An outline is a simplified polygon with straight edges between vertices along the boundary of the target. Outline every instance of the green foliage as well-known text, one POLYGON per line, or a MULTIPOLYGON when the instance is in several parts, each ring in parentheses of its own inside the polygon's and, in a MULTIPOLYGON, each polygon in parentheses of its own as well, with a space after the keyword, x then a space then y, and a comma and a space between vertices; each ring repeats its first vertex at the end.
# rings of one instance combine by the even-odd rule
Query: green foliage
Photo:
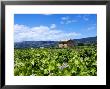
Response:
POLYGON ((39 49, 41 48, 27 49, 15 49, 14 54, 14 75, 17 76, 96 76, 97 74, 97 56, 96 47, 89 47, 83 46, 85 47, 79 47, 64 49, 55 49, 47 48, 39 49))

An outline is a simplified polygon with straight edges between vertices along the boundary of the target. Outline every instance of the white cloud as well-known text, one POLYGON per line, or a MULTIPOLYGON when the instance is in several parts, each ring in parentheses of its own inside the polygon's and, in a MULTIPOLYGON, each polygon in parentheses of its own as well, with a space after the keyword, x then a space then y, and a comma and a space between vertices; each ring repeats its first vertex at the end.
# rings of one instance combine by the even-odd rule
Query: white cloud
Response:
POLYGON ((60 18, 63 20, 68 20, 70 18, 67 16, 65 17, 60 18))
POLYGON ((51 24, 50 28, 53 29, 57 28, 56 27, 56 25, 55 24, 51 24))
POLYGON ((91 24, 91 26, 87 28, 88 31, 96 29, 96 24, 91 24))
POLYGON ((84 15, 77 15, 76 17, 77 19, 81 19, 85 21, 89 21, 89 16, 91 15, 87 14, 82 14, 84 15))
POLYGON ((65 17, 62 17, 61 20, 61 22, 59 23, 64 24, 68 24, 73 23, 78 21, 71 18, 68 16, 65 17))
POLYGON ((83 18, 85 21, 89 21, 89 15, 84 15, 83 18))
POLYGON ((73 21, 69 20, 65 23, 68 24, 72 22, 73 21))
POLYGON ((78 15, 74 18, 70 18, 69 16, 62 17, 61 20, 60 24, 68 24, 78 22, 79 19, 86 21, 89 21, 89 16, 91 15, 87 14, 81 15, 80 14, 78 15))
POLYGON ((43 26, 33 27, 27 27, 29 26, 15 24, 14 27, 14 40, 15 42, 26 41, 48 41, 46 40, 54 41, 65 40, 74 39, 74 37, 82 35, 80 33, 72 32, 66 32, 62 30, 56 30, 58 29, 51 30, 51 28, 47 26, 43 26))
POLYGON ((77 22, 77 20, 70 20, 73 22, 77 22))
POLYGON ((94 27, 88 27, 87 31, 88 30, 94 30, 96 28, 94 27))

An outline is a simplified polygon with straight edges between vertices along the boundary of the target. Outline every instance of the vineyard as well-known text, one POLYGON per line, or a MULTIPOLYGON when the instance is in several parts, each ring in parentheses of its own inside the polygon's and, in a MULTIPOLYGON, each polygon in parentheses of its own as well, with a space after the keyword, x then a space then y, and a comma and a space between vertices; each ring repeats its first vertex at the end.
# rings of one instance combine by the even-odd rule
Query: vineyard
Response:
POLYGON ((68 48, 62 49, 64 48, 40 48, 16 49, 14 51, 14 75, 17 76, 96 76, 97 74, 97 52, 96 47, 94 47, 88 46, 90 47, 85 47, 81 46, 83 47, 68 48))

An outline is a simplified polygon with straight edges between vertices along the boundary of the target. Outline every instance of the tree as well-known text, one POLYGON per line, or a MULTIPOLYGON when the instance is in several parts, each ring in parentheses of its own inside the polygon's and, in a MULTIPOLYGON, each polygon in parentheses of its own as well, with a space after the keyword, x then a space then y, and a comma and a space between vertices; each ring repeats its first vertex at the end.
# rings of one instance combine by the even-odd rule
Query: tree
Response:
POLYGON ((84 43, 78 43, 78 46, 84 46, 84 43))

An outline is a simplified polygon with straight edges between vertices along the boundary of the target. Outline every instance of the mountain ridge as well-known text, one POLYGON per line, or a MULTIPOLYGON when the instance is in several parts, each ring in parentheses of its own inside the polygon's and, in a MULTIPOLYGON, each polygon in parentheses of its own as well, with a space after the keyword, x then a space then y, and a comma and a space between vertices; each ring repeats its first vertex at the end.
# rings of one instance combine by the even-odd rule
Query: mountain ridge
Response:
MULTIPOLYGON (((22 42, 15 42, 14 44, 14 48, 34 48, 47 47, 57 47, 59 42, 60 41, 24 41, 22 42)), ((97 36, 93 37, 89 37, 78 39, 71 39, 74 40, 76 44, 80 43, 87 44, 95 43, 96 45, 97 41, 97 36)))

